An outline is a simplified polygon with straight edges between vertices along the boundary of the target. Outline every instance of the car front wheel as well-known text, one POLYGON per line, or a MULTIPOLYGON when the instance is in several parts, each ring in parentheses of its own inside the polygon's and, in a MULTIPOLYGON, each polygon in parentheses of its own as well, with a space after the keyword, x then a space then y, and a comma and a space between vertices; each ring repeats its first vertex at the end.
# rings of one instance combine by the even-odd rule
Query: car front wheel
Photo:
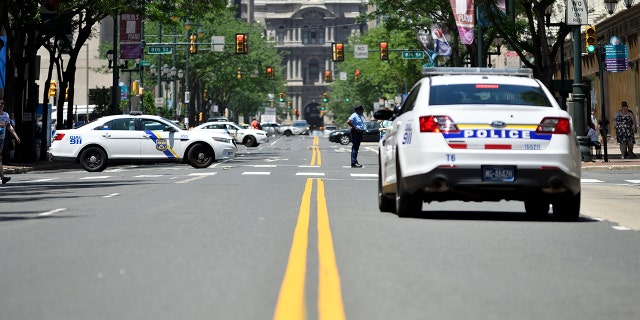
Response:
POLYGON ((106 168, 107 164, 107 156, 105 152, 102 148, 96 147, 90 147, 81 152, 79 160, 80 164, 83 169, 89 172, 101 172, 106 168))
POLYGON ((284 132, 284 134, 287 138, 288 137, 292 135, 292 132, 289 130, 288 130, 284 132))
POLYGON ((188 160, 191 166, 195 168, 207 168, 213 163, 214 159, 214 152, 210 146, 202 144, 203 143, 198 143, 191 148, 188 153, 188 160))
POLYGON ((250 147, 257 147, 258 145, 257 141, 256 141, 255 137, 251 136, 247 136, 244 141, 245 146, 250 147))
POLYGON ((382 178, 381 165, 381 161, 379 165, 378 176, 378 200, 379 210, 382 212, 386 212, 395 213, 395 205, 394 198, 388 196, 383 193, 382 178))

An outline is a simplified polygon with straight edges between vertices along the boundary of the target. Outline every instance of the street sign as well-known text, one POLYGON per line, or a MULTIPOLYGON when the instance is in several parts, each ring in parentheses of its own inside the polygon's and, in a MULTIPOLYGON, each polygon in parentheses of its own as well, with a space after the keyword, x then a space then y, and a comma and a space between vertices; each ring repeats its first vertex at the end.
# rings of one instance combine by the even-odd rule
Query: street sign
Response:
POLYGON ((405 59, 424 59, 424 51, 402 51, 402 58, 405 59))
POLYGON ((587 25, 587 0, 567 0, 566 15, 566 25, 587 25))
POLYGON ((354 58, 365 59, 369 58, 368 57, 368 45, 354 45, 354 58))
POLYGON ((149 46, 148 49, 148 53, 151 54, 171 54, 172 52, 172 47, 170 46, 149 46))
POLYGON ((604 45, 605 53, 605 59, 606 71, 614 72, 627 71, 628 69, 628 49, 627 45, 604 45))
POLYGON ((150 62, 146 60, 142 60, 140 63, 140 66, 145 67, 146 67, 150 66, 150 62))
POLYGON ((164 107, 165 103, 164 98, 160 97, 161 98, 155 98, 154 101, 154 106, 158 108, 163 107, 164 107))
POLYGON ((224 52, 224 45, 225 37, 223 36, 212 36, 211 39, 211 51, 214 52, 224 52))

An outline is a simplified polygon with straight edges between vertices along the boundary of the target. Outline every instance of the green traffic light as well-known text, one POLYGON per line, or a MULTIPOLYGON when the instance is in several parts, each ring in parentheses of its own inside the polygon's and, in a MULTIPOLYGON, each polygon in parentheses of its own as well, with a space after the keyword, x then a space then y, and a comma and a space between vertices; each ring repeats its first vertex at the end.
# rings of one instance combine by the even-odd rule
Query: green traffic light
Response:
POLYGON ((591 53, 595 52, 595 46, 593 45, 589 45, 587 48, 588 53, 591 53))

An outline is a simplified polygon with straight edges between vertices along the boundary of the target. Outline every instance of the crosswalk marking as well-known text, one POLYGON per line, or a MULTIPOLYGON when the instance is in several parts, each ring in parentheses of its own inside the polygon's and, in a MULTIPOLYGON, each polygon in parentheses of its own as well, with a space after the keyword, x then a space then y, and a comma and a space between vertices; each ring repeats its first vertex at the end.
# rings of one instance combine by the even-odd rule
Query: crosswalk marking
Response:
POLYGON ((325 173, 315 172, 297 172, 296 175, 299 176, 325 176, 325 173))
POLYGON ((625 181, 635 184, 640 184, 640 180, 625 180, 625 181))
POLYGON ((355 173, 351 173, 350 176, 353 177, 367 177, 374 178, 379 176, 377 174, 373 174, 359 173, 361 174, 355 173))
POLYGON ((600 183, 605 182, 597 179, 596 179, 581 179, 581 183, 600 183))
POLYGON ((102 179, 106 179, 112 177, 110 176, 90 176, 88 177, 83 177, 79 179, 82 180, 89 180, 102 179))
POLYGON ((242 175, 270 175, 271 172, 243 172, 242 175))

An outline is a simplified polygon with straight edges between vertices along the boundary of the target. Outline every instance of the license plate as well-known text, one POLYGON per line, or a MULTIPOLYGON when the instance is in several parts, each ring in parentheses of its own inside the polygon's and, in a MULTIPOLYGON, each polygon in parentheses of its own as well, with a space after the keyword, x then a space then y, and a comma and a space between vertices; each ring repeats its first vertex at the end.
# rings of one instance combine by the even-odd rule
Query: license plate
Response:
POLYGON ((512 182, 515 181, 515 166, 483 166, 482 171, 483 175, 482 180, 486 181, 512 182))

